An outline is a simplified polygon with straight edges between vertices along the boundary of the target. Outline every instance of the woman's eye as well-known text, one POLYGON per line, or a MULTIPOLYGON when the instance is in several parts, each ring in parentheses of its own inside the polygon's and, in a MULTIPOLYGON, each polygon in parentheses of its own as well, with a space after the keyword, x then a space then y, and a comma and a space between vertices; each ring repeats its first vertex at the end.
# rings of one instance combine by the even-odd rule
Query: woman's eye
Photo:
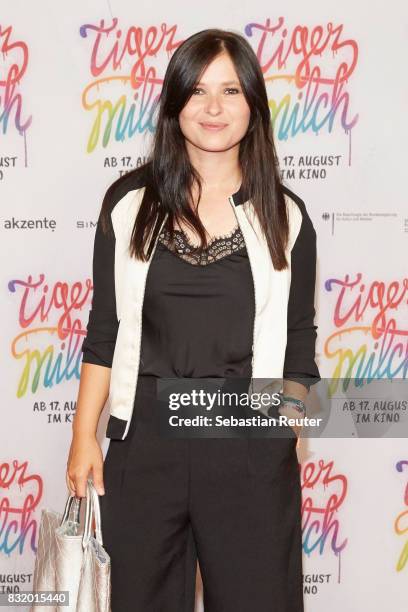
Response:
MULTIPOLYGON (((239 93, 239 90, 237 88, 233 88, 227 88, 225 91, 236 93, 239 93)), ((194 88, 193 90, 193 94, 196 94, 196 92, 201 92, 204 90, 201 88, 194 88)))

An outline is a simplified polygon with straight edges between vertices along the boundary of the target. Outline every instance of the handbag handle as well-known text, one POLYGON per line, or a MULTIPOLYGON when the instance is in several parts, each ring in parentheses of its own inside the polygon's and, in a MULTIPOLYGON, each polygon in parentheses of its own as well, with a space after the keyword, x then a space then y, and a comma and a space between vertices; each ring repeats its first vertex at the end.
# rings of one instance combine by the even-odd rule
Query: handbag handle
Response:
POLYGON ((95 518, 95 536, 98 543, 102 546, 103 544, 101 525, 101 519, 99 499, 98 494, 93 484, 92 480, 88 478, 87 481, 87 493, 86 500, 85 521, 84 532, 82 542, 83 548, 85 549, 89 542, 92 531, 92 518, 95 518))
MULTIPOLYGON (((101 518, 99 501, 99 497, 91 479, 87 478, 85 519, 84 530, 82 541, 83 549, 88 545, 92 532, 92 519, 95 518, 95 534, 97 542, 102 546, 103 544, 101 524, 101 518)), ((73 505, 75 513, 74 518, 76 523, 80 524, 80 507, 82 498, 77 498, 75 495, 69 494, 66 502, 65 507, 60 524, 61 525, 68 520, 70 511, 73 505)))
POLYGON ((80 499, 70 494, 69 495, 66 502, 65 507, 60 524, 61 525, 68 520, 70 511, 73 506, 74 509, 74 521, 78 523, 81 521, 79 517, 80 513, 80 499))

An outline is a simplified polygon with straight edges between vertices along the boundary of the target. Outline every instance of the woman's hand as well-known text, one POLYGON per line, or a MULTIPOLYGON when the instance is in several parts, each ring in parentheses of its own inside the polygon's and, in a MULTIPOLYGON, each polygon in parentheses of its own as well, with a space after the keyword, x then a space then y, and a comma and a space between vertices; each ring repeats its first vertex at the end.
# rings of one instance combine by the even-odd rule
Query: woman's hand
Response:
POLYGON ((75 433, 73 436, 69 453, 67 464, 66 480, 68 488, 71 494, 77 497, 86 497, 86 492, 87 480, 91 471, 93 483, 99 496, 105 494, 103 480, 103 453, 95 435, 91 434, 75 433))

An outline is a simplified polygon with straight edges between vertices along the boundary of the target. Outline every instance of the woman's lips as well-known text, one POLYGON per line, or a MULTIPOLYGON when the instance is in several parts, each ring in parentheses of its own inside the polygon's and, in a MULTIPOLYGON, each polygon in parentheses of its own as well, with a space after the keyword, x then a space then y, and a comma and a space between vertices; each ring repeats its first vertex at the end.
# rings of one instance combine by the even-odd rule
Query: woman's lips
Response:
POLYGON ((205 129, 211 131, 219 131, 225 128, 227 124, 218 124, 204 123, 200 123, 201 126, 205 129))

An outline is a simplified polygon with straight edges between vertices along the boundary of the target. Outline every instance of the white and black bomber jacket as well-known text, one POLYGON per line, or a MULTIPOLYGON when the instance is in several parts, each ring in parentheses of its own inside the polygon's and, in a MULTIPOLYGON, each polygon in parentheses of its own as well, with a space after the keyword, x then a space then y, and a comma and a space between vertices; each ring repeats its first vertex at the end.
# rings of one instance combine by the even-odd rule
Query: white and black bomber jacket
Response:
MULTIPOLYGON (((250 200, 244 201, 241 189, 229 198, 245 241, 253 278, 255 294, 255 315, 252 354, 252 391, 260 392, 266 385, 265 379, 308 379, 307 387, 321 379, 315 360, 316 327, 314 323, 315 311, 314 303, 316 270, 316 234, 303 200, 284 185, 284 192, 289 216, 290 234, 287 251, 290 268, 280 271, 274 269, 268 248, 250 200)), ((111 368, 111 375, 108 401, 110 414, 106 435, 110 438, 124 439, 128 431, 132 414, 139 369, 143 300, 147 273, 154 251, 147 263, 129 257, 127 248, 134 222, 146 183, 143 170, 126 174, 107 191, 111 204, 112 237, 102 232, 99 216, 95 234, 93 260, 93 295, 86 335, 82 345, 83 361, 111 368)))

